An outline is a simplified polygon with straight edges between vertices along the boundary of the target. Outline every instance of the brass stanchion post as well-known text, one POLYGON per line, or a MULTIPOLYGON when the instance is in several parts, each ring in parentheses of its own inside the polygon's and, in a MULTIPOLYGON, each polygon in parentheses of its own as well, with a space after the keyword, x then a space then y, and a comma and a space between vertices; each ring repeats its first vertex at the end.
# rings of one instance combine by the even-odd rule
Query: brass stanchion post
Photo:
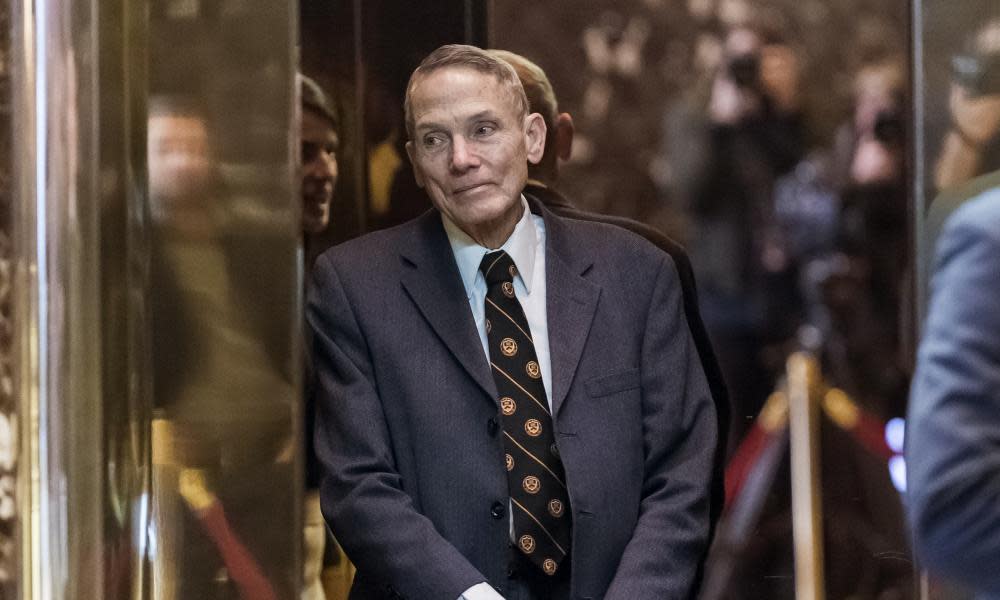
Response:
POLYGON ((787 363, 791 460, 792 506, 796 600, 825 600, 822 513, 820 490, 820 432, 819 428, 820 418, 817 390, 820 382, 818 365, 814 357, 802 351, 790 356, 787 363))

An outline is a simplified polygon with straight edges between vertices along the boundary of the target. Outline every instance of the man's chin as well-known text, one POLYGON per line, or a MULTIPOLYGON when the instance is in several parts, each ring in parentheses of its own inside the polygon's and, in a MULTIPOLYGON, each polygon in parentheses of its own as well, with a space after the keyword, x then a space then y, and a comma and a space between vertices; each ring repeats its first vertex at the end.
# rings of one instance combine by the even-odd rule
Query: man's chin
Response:
POLYGON ((328 214, 314 214, 304 213, 302 219, 302 228, 304 232, 313 234, 322 232, 328 226, 329 222, 328 214))

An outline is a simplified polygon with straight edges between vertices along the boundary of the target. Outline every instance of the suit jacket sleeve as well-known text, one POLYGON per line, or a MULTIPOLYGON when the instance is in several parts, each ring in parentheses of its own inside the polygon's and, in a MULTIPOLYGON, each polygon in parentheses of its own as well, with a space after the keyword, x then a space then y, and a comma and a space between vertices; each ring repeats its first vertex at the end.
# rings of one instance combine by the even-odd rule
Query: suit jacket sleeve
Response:
POLYGON ((709 532, 709 490, 713 459, 717 441, 715 410, 682 310, 677 274, 671 261, 664 257, 655 285, 648 311, 641 358, 644 446, 645 454, 644 481, 638 522, 607 594, 606 599, 687 598, 694 596, 695 575, 706 552, 709 532))
MULTIPOLYGON (((934 288, 911 391, 906 448, 908 475, 907 505, 917 554, 931 570, 993 593, 1000 593, 1000 486, 1000 311, 997 304, 1000 293, 1000 210, 984 217, 980 206, 967 206, 953 217, 939 243, 934 288)), ((996 203, 999 195, 988 198, 996 203)))
POLYGON ((361 576, 384 587, 387 594, 413 598, 457 599, 464 591, 487 579, 438 533, 432 523, 416 509, 410 497, 403 491, 401 478, 396 469, 392 442, 381 405, 383 401, 374 379, 372 362, 365 336, 355 316, 349 292, 344 289, 329 255, 322 255, 317 263, 306 315, 313 334, 313 354, 316 377, 317 417, 315 447, 321 466, 321 493, 323 514, 361 576))

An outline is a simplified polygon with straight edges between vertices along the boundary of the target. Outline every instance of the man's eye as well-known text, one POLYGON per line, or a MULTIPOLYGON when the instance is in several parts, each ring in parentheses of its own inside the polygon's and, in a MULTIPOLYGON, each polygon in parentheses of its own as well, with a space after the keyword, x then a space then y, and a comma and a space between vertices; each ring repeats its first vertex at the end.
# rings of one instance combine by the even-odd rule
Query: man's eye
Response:
POLYGON ((497 129, 491 125, 480 125, 476 130, 477 135, 482 136, 490 135, 492 133, 497 129))
POLYGON ((424 138, 424 146, 430 148, 436 147, 441 145, 445 142, 441 136, 433 135, 435 136, 428 136, 424 138))
POLYGON ((320 155, 321 146, 315 143, 303 141, 301 144, 301 155, 303 164, 307 164, 315 160, 320 155))

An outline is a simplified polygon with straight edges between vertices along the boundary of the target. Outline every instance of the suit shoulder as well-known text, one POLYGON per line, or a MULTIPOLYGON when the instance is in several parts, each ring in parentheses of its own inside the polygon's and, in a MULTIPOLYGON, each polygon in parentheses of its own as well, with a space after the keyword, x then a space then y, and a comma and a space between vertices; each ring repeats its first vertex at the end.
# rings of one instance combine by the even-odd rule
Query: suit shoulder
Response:
POLYGON ((334 266, 340 274, 355 272, 370 272, 374 270, 381 270, 397 261, 400 242, 416 224, 412 221, 394 227, 368 233, 336 245, 326 250, 320 255, 319 260, 328 262, 334 266))
POLYGON ((965 202, 951 215, 945 226, 945 232, 954 232, 958 230, 967 230, 976 231, 987 234, 991 238, 1000 240, 1000 187, 981 194, 965 202))
POLYGON ((624 229, 637 235, 646 240, 670 256, 679 268, 691 264, 686 250, 681 244, 654 227, 644 223, 625 217, 589 212, 571 208, 553 211, 560 216, 570 219, 607 224, 624 229))
MULTIPOLYGON (((585 245, 594 257, 603 260, 617 260, 626 262, 636 267, 643 265, 653 266, 660 264, 665 257, 676 266, 678 261, 673 254, 632 228, 623 226, 613 221, 595 218, 588 213, 586 218, 577 218, 570 216, 556 215, 571 237, 571 243, 585 245)), ((686 254, 680 249, 681 256, 686 260, 686 254)), ((633 221, 634 225, 642 225, 633 221)))

